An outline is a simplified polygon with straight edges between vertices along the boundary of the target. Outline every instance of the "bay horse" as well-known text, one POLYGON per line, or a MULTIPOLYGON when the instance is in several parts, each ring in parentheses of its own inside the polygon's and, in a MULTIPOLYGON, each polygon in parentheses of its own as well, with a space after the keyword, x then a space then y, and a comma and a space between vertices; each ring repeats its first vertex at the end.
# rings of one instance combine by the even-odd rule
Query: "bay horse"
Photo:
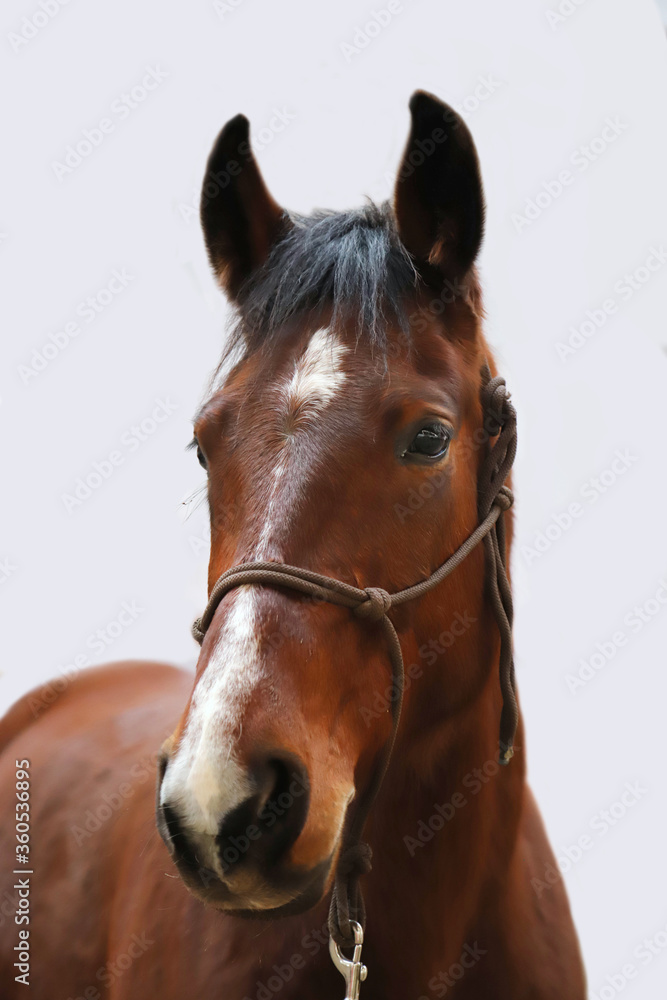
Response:
MULTIPOLYGON (((12 707, 0 725, 2 809, 0 894, 2 997, 21 997, 28 981, 35 1000, 261 1000, 358 996, 362 967, 343 947, 338 953, 359 975, 345 984, 330 959, 327 909, 346 830, 391 738, 397 695, 389 667, 386 620, 397 636, 392 662, 401 659, 403 709, 386 775, 363 826, 370 848, 361 865, 365 904, 364 1000, 426 1000, 453 995, 462 1000, 584 1000, 585 988, 581 957, 562 881, 545 875, 558 869, 526 780, 523 722, 517 717, 516 754, 507 768, 498 764, 498 722, 504 707, 498 672, 503 640, 490 596, 487 547, 477 544, 438 585, 389 610, 383 599, 430 577, 477 529, 479 481, 493 434, 484 433, 480 388, 496 371, 482 329, 483 312, 475 262, 483 235, 484 203, 477 154, 468 126, 450 107, 419 91, 410 99, 411 129, 391 204, 303 217, 286 213, 269 194, 249 145, 249 122, 239 114, 221 130, 206 168, 201 215, 208 256, 237 316, 220 367, 194 423, 193 449, 207 473, 211 524, 209 593, 232 567, 269 566, 257 580, 242 576, 210 607, 195 676, 162 663, 127 662, 83 672, 67 680, 48 708, 34 691, 12 707), (267 580, 266 573, 285 563, 381 605, 363 622, 345 606, 267 580), (30 818, 29 865, 21 867, 15 815, 30 818)), ((355 903, 351 927, 361 935, 364 916, 355 903)), ((511 511, 501 546, 504 561, 511 542, 511 511)))

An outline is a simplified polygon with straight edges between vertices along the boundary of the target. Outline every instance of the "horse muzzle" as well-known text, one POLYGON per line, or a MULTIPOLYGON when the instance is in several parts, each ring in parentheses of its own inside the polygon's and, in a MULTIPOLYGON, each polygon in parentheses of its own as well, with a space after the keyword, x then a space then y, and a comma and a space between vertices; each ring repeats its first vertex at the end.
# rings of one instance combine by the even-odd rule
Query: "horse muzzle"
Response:
POLYGON ((226 808, 221 808, 217 795, 207 787, 204 776, 190 773, 182 787, 182 775, 170 775, 170 767, 178 772, 178 766, 165 754, 159 767, 156 812, 158 829, 187 887, 199 898, 220 909, 248 916, 280 916, 308 909, 320 899, 327 887, 335 852, 311 862, 310 858, 299 860, 299 852, 295 848, 307 823, 311 798, 309 775, 303 762, 294 755, 283 751, 264 754, 242 772, 231 760, 227 767, 237 771, 226 782, 226 808), (207 809, 201 807, 207 794, 214 807, 207 809), (199 808, 191 807, 197 798, 199 808))

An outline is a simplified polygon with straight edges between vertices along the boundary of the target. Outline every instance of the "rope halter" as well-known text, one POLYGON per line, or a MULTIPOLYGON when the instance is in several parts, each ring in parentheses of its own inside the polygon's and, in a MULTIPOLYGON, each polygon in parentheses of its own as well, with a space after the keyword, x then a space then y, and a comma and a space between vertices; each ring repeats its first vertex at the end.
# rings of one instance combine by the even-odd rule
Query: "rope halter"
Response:
POLYGON ((487 587, 500 635, 499 673, 502 702, 499 764, 507 765, 513 754, 513 741, 518 722, 512 643, 513 604, 507 572, 506 536, 504 514, 513 504, 513 492, 505 485, 516 454, 516 414, 502 376, 491 377, 487 362, 482 367, 481 401, 488 449, 480 468, 478 482, 478 526, 453 554, 427 579, 394 593, 375 587, 360 589, 344 582, 306 569, 277 562, 251 562, 232 567, 221 575, 214 586, 203 614, 193 625, 193 636, 200 645, 219 605, 227 593, 239 586, 258 585, 288 588, 317 599, 350 609, 356 617, 366 622, 379 624, 384 632, 396 696, 392 700, 392 731, 376 763, 370 784, 359 797, 357 807, 348 822, 335 873, 329 918, 330 934, 340 957, 340 946, 360 948, 365 924, 365 910, 359 879, 371 870, 371 847, 361 839, 364 827, 389 765, 400 721, 404 686, 404 663, 398 635, 389 614, 394 607, 423 596, 447 578, 482 540, 485 546, 487 587))

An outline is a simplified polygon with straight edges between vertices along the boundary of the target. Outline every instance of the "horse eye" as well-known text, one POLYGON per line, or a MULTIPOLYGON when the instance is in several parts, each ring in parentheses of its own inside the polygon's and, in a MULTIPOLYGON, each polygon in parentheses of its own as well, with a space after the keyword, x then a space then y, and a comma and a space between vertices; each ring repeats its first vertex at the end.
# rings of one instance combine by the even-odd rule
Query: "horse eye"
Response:
POLYGON ((441 458, 446 454, 450 441, 450 431, 441 423, 436 422, 420 428, 407 450, 407 454, 417 454, 433 459, 441 458))
POLYGON ((194 435, 188 446, 188 450, 195 450, 197 458, 199 462, 203 469, 207 470, 207 464, 206 459, 202 451, 197 438, 194 435))

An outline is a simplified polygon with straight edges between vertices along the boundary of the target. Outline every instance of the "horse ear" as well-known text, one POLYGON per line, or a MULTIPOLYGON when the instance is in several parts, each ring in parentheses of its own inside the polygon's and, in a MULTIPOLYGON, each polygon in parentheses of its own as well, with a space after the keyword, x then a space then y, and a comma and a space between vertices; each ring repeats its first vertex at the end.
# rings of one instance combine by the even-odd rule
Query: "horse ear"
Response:
POLYGON ((248 118, 239 114, 225 125, 215 142, 208 161, 202 188, 200 215, 209 259, 222 287, 232 299, 236 298, 242 284, 266 259, 272 246, 289 224, 287 215, 269 194, 259 170, 250 145, 248 118))
POLYGON ((467 272, 475 260, 482 240, 484 219, 484 201, 478 157, 472 137, 464 121, 452 108, 426 92, 418 91, 413 94, 409 105, 412 118, 411 130, 397 178, 394 201, 395 214, 400 238, 426 277, 435 269, 441 277, 460 278, 467 272))

